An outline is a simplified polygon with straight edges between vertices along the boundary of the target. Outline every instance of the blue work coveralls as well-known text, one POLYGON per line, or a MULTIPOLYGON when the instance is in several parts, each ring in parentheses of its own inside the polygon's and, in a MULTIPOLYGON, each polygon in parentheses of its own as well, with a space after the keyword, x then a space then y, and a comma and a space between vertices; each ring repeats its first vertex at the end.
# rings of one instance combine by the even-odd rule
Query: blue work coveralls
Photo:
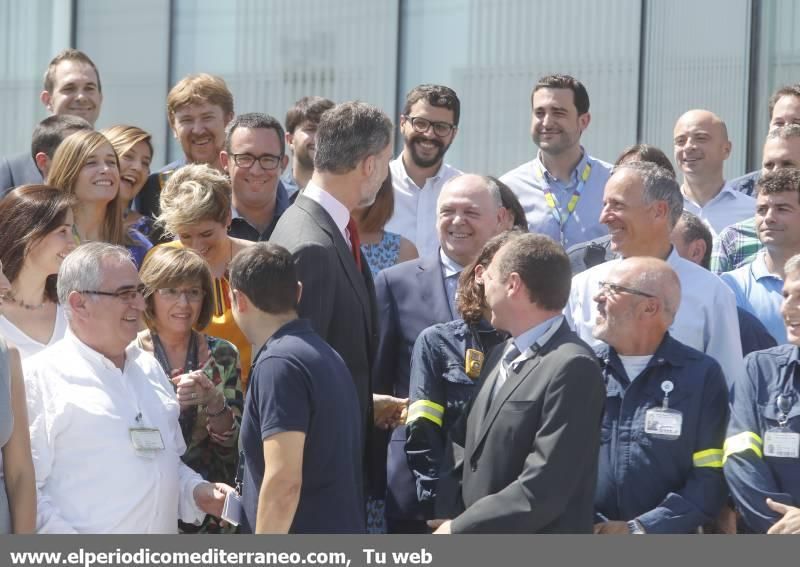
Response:
POLYGON ((717 516, 725 502, 727 492, 722 471, 722 448, 728 416, 728 396, 726 382, 719 364, 711 357, 681 343, 666 334, 647 366, 635 380, 630 380, 616 351, 608 345, 602 344, 595 347, 606 381, 606 403, 602 425, 598 480, 595 499, 596 521, 638 521, 647 533, 691 533, 717 516), (665 394, 662 387, 668 380, 674 389, 669 393, 668 408, 682 412, 681 434, 677 439, 657 438, 645 432, 645 415, 648 409, 662 407, 665 394))
POLYGON ((778 396, 783 397, 786 421, 785 426, 788 431, 800 433, 800 376, 798 372, 799 350, 797 346, 787 344, 752 353, 745 358, 746 378, 744 383, 734 384, 731 418, 724 447, 724 472, 733 497, 745 523, 752 531, 764 533, 782 516, 767 507, 766 498, 794 507, 800 506, 800 458, 765 456, 764 440, 767 429, 778 427, 784 412, 778 406, 778 396))

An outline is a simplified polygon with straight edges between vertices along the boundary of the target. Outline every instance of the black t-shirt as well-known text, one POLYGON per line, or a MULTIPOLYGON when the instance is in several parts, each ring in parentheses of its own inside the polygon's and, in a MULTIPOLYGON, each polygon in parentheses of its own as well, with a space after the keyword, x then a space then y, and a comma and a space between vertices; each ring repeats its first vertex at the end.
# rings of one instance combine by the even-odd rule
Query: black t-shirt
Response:
POLYGON ((264 472, 263 440, 280 432, 303 431, 306 435, 303 459, 301 494, 290 533, 365 533, 365 525, 362 489, 359 482, 363 447, 359 402, 352 378, 341 357, 315 333, 307 320, 297 319, 284 325, 269 339, 257 356, 251 372, 240 433, 245 462, 243 481, 244 532, 249 533, 255 528, 259 494, 264 472))

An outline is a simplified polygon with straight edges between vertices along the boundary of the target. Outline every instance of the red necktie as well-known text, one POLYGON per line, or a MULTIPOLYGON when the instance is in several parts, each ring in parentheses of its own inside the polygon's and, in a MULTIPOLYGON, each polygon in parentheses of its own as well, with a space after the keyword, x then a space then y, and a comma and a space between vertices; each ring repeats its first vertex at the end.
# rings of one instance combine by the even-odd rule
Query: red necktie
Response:
POLYGON ((360 240, 356 223, 352 217, 348 220, 347 227, 350 239, 353 256, 358 269, 361 270, 361 261, 360 240))

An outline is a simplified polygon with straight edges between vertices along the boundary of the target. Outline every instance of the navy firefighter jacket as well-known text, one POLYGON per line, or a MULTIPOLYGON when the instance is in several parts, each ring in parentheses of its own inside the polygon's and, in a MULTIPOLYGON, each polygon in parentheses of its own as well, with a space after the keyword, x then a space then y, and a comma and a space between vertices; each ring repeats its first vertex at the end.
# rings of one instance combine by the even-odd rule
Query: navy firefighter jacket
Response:
POLYGON ((594 348, 603 370, 607 393, 602 427, 598 477, 595 500, 596 521, 639 521, 647 533, 690 533, 717 516, 727 498, 722 468, 722 448, 728 416, 728 398, 726 382, 719 364, 711 357, 681 343, 667 333, 642 373, 631 382, 618 355, 609 345, 601 344, 594 348), (670 389, 667 408, 682 413, 682 422, 678 438, 667 438, 644 431, 647 410, 662 408, 666 390, 670 389))
POLYGON ((734 385, 731 418, 724 447, 724 472, 738 509, 748 527, 755 532, 766 532, 782 516, 767 506, 766 498, 794 507, 800 506, 800 436, 800 387, 799 350, 797 346, 786 344, 752 353, 745 358, 746 378, 742 383, 734 385), (781 434, 783 442, 778 446, 767 433, 771 430, 781 434))
POLYGON ((409 467, 415 478, 418 500, 422 505, 426 517, 432 518, 440 467, 456 456, 448 456, 447 435, 450 428, 461 416, 467 405, 477 393, 482 364, 475 365, 475 353, 469 356, 468 351, 479 351, 487 360, 491 349, 505 339, 484 320, 472 327, 460 319, 426 328, 418 337, 414 346, 411 364, 409 398, 409 412, 407 420, 405 449, 409 467), (467 375, 467 365, 471 362, 471 375, 467 375))

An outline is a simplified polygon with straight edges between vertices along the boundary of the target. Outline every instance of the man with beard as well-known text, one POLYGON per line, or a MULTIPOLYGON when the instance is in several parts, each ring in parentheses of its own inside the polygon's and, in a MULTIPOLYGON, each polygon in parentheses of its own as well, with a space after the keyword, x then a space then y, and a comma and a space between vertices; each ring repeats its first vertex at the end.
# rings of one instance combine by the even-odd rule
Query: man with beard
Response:
POLYGON ((400 127, 404 140, 403 152, 390 165, 395 204, 393 216, 385 226, 385 230, 399 234, 412 242, 416 247, 421 257, 436 254, 439 244, 436 226, 437 202, 444 183, 461 172, 442 161, 456 135, 460 114, 460 102, 455 92, 447 86, 424 84, 416 87, 408 93, 403 111, 400 117, 400 127))
POLYGON ((222 78, 203 73, 185 77, 170 90, 167 99, 168 119, 174 136, 180 143, 184 156, 170 163, 151 175, 136 200, 136 210, 145 215, 156 217, 159 213, 159 197, 161 189, 173 172, 188 163, 203 163, 223 172, 220 160, 220 154, 224 147, 226 126, 234 118, 234 109, 233 96, 222 78))
POLYGON ((540 78, 531 94, 532 112, 531 134, 534 142, 540 149, 535 158, 506 173, 501 179, 515 192, 524 208, 530 231, 548 235, 566 248, 607 235, 607 229, 598 220, 602 207, 603 189, 611 171, 610 164, 591 157, 580 144, 580 137, 590 123, 589 98, 585 85, 569 75, 550 75, 540 78))
POLYGON ((314 167, 314 155, 316 147, 316 133, 322 114, 335 106, 334 102, 326 98, 315 96, 308 96, 300 99, 287 112, 285 120, 286 134, 286 143, 292 151, 292 165, 282 176, 281 181, 288 194, 294 198, 296 193, 303 190, 312 176, 314 167))

